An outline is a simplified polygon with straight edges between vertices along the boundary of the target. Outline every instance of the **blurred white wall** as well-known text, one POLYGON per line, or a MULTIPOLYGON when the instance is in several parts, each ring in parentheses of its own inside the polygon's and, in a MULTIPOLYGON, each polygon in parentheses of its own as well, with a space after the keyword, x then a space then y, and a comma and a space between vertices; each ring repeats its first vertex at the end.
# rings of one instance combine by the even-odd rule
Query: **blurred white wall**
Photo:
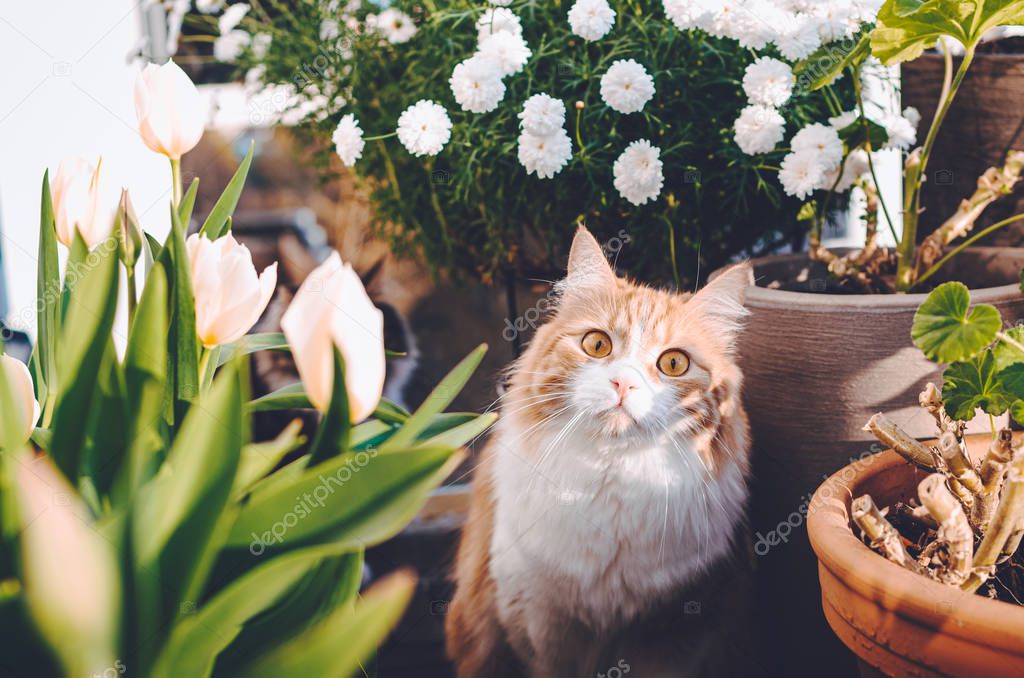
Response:
POLYGON ((35 333, 35 278, 39 212, 39 192, 43 172, 48 166, 52 173, 63 156, 81 155, 93 162, 102 154, 104 185, 112 209, 122 186, 127 186, 144 227, 162 240, 169 227, 170 177, 166 159, 147 150, 136 131, 131 87, 140 65, 127 59, 142 34, 137 2, 130 0, 83 2, 79 0, 46 0, 31 2, 4 2, 0 7, 0 134, 0 229, 8 295, 8 325, 35 333))

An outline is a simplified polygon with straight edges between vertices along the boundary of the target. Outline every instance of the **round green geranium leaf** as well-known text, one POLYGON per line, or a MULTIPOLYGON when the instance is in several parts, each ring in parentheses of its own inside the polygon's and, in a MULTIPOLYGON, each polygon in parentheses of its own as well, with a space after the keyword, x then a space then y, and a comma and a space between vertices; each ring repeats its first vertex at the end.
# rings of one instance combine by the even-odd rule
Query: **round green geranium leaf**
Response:
POLYGON ((911 331, 912 340, 930 360, 945 363, 965 360, 975 355, 991 343, 1002 326, 1001 316, 995 307, 983 304, 970 308, 970 295, 967 287, 959 281, 941 284, 931 292, 915 313, 911 331))
POLYGON ((969 360, 952 364, 944 371, 943 402, 948 414, 956 420, 968 421, 974 417, 978 408, 989 414, 998 415, 1005 413, 1015 399, 1014 395, 1007 391, 995 367, 995 363, 991 352, 987 351, 969 360))

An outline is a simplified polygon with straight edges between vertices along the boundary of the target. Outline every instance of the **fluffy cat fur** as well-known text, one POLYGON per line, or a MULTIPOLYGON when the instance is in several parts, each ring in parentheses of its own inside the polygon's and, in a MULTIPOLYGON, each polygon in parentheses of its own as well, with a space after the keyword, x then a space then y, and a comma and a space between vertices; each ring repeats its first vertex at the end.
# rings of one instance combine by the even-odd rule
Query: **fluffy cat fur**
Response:
POLYGON ((556 311, 513 367, 499 422, 476 472, 470 511, 455 566, 456 590, 446 622, 448 652, 460 678, 530 675, 548 677, 596 676, 616 666, 642 676, 752 676, 743 662, 752 654, 744 628, 748 554, 743 517, 747 501, 748 423, 740 401, 741 376, 732 351, 744 315, 743 296, 752 276, 748 265, 733 266, 695 295, 656 290, 616 277, 594 236, 581 227, 574 240, 556 311), (690 364, 682 376, 668 377, 658 369, 659 355, 670 348, 683 350, 690 364), (613 348, 607 357, 593 358, 584 351, 581 338, 593 329, 607 333, 613 348))

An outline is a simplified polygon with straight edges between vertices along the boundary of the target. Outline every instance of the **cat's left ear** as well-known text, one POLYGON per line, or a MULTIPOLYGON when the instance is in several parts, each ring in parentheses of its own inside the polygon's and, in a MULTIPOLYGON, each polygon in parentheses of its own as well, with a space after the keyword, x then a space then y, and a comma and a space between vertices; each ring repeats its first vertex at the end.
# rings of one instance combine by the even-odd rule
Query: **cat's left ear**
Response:
POLYGON ((573 241, 570 251, 566 278, 563 282, 563 287, 565 291, 579 290, 584 291, 591 291, 602 288, 614 287, 616 279, 615 273, 608 261, 599 243, 589 231, 582 224, 578 229, 573 241))
POLYGON ((716 276, 687 302, 687 306, 697 311, 715 334, 726 337, 730 345, 741 330, 743 318, 750 312, 744 307, 746 291, 754 282, 752 268, 747 261, 732 266, 716 276))

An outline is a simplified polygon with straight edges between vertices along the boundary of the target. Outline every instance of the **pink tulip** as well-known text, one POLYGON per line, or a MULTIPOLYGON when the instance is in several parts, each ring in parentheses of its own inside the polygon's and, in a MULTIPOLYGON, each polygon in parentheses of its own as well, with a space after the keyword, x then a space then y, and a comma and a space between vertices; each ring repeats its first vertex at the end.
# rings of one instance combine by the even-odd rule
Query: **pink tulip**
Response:
POLYGON ((0 354, 0 377, 5 379, 18 409, 18 417, 23 423, 23 437, 26 441, 33 433, 34 427, 40 416, 40 407, 34 396, 34 389, 32 376, 24 363, 8 355, 0 354))
POLYGON ((134 89, 134 100, 138 122, 138 130, 147 147, 172 159, 178 159, 197 145, 205 128, 206 112, 202 98, 194 84, 180 67, 169 59, 163 66, 149 64, 136 78, 134 89))
POLYGON ((371 415, 381 398, 385 374, 385 354, 383 342, 383 315, 371 302, 359 278, 349 264, 343 264, 336 251, 304 281, 281 320, 281 325, 291 349, 308 398, 318 410, 325 411, 329 405, 333 391, 333 346, 337 346, 345 362, 346 387, 352 421, 357 422, 371 415))
POLYGON ((61 161, 51 181, 51 188, 57 239, 70 248, 76 230, 80 232, 87 246, 92 248, 110 235, 113 223, 111 211, 101 208, 100 168, 101 162, 94 166, 84 159, 77 157, 70 157, 61 161))
POLYGON ((208 348, 233 342, 245 335, 260 318, 276 288, 277 278, 277 262, 273 263, 257 276, 250 252, 247 247, 239 243, 229 234, 212 241, 202 234, 193 234, 185 241, 190 262, 196 309, 197 334, 203 346, 208 348))

